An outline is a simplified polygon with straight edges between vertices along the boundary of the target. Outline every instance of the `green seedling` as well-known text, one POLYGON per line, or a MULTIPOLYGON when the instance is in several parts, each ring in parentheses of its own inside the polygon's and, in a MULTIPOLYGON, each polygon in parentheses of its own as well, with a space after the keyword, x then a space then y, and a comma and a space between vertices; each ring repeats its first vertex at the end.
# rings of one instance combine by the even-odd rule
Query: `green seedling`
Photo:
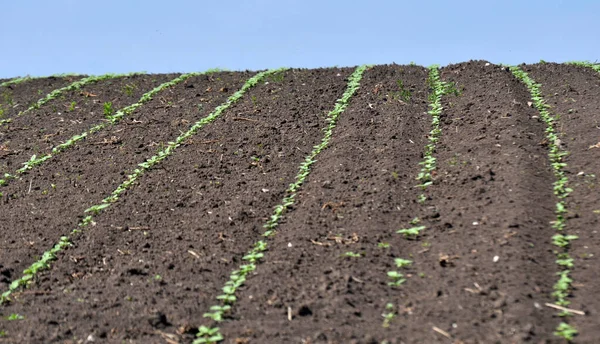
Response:
POLYGON ((394 312, 394 305, 391 303, 387 303, 385 309, 387 310, 382 315, 384 319, 382 327, 383 325, 384 329, 389 327, 391 322, 396 315, 394 312))
POLYGON ((552 237, 552 240, 553 244, 559 247, 567 247, 570 243, 570 241, 578 239, 578 236, 574 235, 567 235, 557 234, 552 237))
POLYGON ((408 228, 404 229, 401 229, 396 232, 399 234, 403 234, 406 238, 413 239, 417 237, 420 233, 422 231, 427 228, 425 227, 427 226, 416 226, 408 228))
POLYGON ((578 333, 578 331, 572 326, 566 323, 562 322, 561 322, 556 329, 554 333, 555 336, 561 337, 568 341, 570 341, 574 339, 574 338, 578 333))
POLYGON ((359 253, 349 252, 345 252, 342 256, 344 257, 357 258, 361 257, 361 254, 359 253))
POLYGON ((407 90, 403 84, 402 80, 397 80, 397 85, 399 89, 399 91, 395 93, 391 96, 395 99, 401 98, 405 103, 406 102, 410 101, 412 95, 411 94, 410 90, 407 90))
POLYGON ((392 281, 393 282, 389 282, 388 285, 393 287, 397 287, 404 283, 406 281, 403 274, 397 271, 389 271, 388 273, 387 271, 387 275, 392 281))
POLYGON ((284 79, 284 72, 281 72, 271 75, 269 79, 274 82, 282 82, 284 79))
POLYGON ((17 320, 21 320, 25 319, 25 317, 19 314, 14 313, 7 316, 7 320, 12 321, 17 320))
POLYGON ((128 96, 133 96, 133 93, 136 88, 135 84, 128 84, 123 87, 123 89, 124 93, 128 96))
POLYGON ((386 249, 390 247, 390 244, 386 242, 382 242, 378 243, 378 248, 384 248, 386 249))
POLYGON ((75 101, 72 101, 70 104, 69 108, 68 109, 69 112, 75 111, 74 110, 76 106, 77 105, 75 101))
POLYGON ((556 261, 557 264, 567 269, 570 268, 571 268, 574 266, 573 262, 574 260, 569 255, 565 253, 560 253, 562 254, 558 254, 558 258, 556 261))
POLYGON ((11 91, 6 91, 2 93, 4 103, 10 106, 13 106, 14 104, 13 102, 12 93, 9 92, 11 91))
POLYGON ((103 110, 105 117, 109 118, 113 115, 114 111, 112 104, 112 102, 105 102, 103 105, 103 110))
POLYGON ((197 339, 193 340, 193 344, 215 344, 220 341, 224 339, 222 334, 219 332, 219 328, 211 328, 204 326, 200 326, 197 334, 196 335, 197 339))
POLYGON ((412 263, 412 261, 410 260, 399 258, 395 258, 395 263, 398 268, 403 268, 411 265, 412 263))

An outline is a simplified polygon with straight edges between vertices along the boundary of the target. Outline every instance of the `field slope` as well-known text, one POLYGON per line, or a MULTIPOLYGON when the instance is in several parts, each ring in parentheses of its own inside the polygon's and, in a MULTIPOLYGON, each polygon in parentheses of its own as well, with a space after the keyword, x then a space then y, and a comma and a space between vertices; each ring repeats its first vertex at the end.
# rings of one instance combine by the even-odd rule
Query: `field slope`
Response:
POLYGON ((153 75, 60 76, 1 80, 0 106, 0 343, 79 343, 96 342, 167 343, 595 343, 600 336, 599 237, 600 199, 600 74, 596 65, 545 63, 505 67, 481 60, 443 66, 387 65, 316 69, 280 69, 257 72, 231 72, 212 70, 200 73, 153 75))

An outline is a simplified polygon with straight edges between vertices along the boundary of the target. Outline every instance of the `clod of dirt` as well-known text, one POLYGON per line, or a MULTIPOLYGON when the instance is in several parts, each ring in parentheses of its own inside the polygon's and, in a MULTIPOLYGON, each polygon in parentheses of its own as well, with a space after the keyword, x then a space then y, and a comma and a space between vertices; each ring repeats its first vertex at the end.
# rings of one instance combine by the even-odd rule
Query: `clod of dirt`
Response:
POLYGON ((313 312, 312 311, 308 306, 304 305, 299 309, 298 314, 300 316, 312 316, 313 312))
POLYGON ((148 319, 149 324, 154 328, 161 329, 163 329, 171 325, 168 321, 166 316, 164 313, 158 312, 152 316, 148 319))

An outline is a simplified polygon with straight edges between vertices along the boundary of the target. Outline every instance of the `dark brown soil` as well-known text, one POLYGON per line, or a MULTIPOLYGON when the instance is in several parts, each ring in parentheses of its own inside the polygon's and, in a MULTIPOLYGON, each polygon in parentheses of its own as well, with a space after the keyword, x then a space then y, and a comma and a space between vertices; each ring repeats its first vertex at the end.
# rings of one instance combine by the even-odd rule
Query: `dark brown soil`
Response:
POLYGON ((393 257, 405 256, 410 245, 393 232, 420 209, 416 203, 418 190, 413 187, 428 129, 426 72, 422 67, 384 66, 367 71, 360 88, 351 105, 339 120, 330 147, 321 154, 299 196, 297 209, 287 215, 285 223, 281 225, 264 262, 257 270, 257 276, 250 279, 233 313, 233 321, 224 324, 224 331, 232 338, 245 338, 257 343, 350 343, 352 339, 362 343, 383 339, 381 328, 384 306, 397 291, 387 286, 386 273, 393 262, 393 257), (397 96, 399 79, 411 93, 411 99, 405 103, 397 96), (363 258, 346 258, 342 255, 347 252, 361 253, 363 258), (379 242, 386 242, 392 246, 388 249, 377 248, 379 242), (290 308, 292 320, 287 319, 290 308))
MULTIPOLYGON (((27 318, 32 328, 42 326, 48 330, 20 333, 20 340, 60 341, 72 338, 86 338, 91 334, 100 338, 139 340, 166 328, 171 334, 181 327, 187 331, 196 329, 203 320, 202 315, 216 301, 215 296, 239 261, 239 257, 258 239, 265 219, 280 200, 288 184, 293 181, 297 167, 307 153, 320 139, 325 116, 343 92, 350 69, 323 71, 288 71, 282 81, 271 81, 251 91, 244 101, 230 109, 226 115, 202 131, 162 166, 148 174, 140 181, 141 186, 123 198, 123 202, 98 218, 98 224, 75 242, 77 246, 60 259, 68 265, 60 265, 40 281, 40 288, 48 293, 43 302, 34 299, 39 316, 27 318), (68 308, 76 307, 84 313, 90 306, 94 308, 94 321, 90 322, 68 308), (70 305, 57 315, 56 307, 66 302, 70 305), (158 202, 146 203, 148 196, 157 197, 158 202), (132 289, 132 285, 144 285, 143 289, 132 289), (70 295, 66 301, 61 297, 66 292, 70 295), (54 319, 58 319, 55 325, 47 327, 54 319)), ((11 311, 18 313, 30 306, 25 296, 11 311)), ((173 99, 174 103, 189 104, 188 97, 180 90, 175 90, 180 97, 173 99)), ((248 74, 234 74, 242 83, 248 74)), ((207 86, 195 84, 196 93, 207 86)), ((207 111, 219 104, 206 103, 207 111)), ((242 85, 225 85, 231 91, 242 85)), ((138 127, 149 132, 147 123, 138 127)))
POLYGON ((575 286, 569 307, 587 312, 586 316, 574 316, 569 319, 569 323, 573 324, 580 332, 577 342, 586 343, 596 343, 600 337, 599 321, 600 317, 600 284, 596 281, 600 273, 600 267, 596 257, 600 256, 599 220, 600 216, 600 185, 598 179, 600 175, 600 75, 592 70, 575 66, 552 64, 539 64, 525 68, 532 78, 542 84, 542 90, 547 102, 552 106, 551 113, 560 116, 560 124, 557 128, 561 134, 561 144, 572 154, 566 159, 569 180, 574 191, 567 200, 569 212, 566 230, 570 234, 579 235, 579 240, 574 241, 570 248, 570 253, 575 260, 572 276, 575 286))
POLYGON ((3 115, 0 119, 5 119, 12 118, 20 112, 25 110, 42 98, 54 90, 67 86, 76 81, 86 76, 80 76, 55 77, 41 78, 34 78, 21 83, 15 84, 0 88, 0 105, 4 111, 3 115))
POLYGON ((0 214, 0 229, 3 233, 2 244, 6 249, 0 251, 0 261, 11 278, 31 264, 39 253, 49 249, 59 238, 74 229, 87 208, 100 202, 123 182, 126 174, 130 173, 142 162, 155 154, 166 143, 173 140, 194 122, 210 113, 214 107, 220 104, 236 89, 240 87, 249 73, 238 74, 224 73, 211 76, 202 76, 188 79, 185 83, 166 90, 119 123, 89 137, 69 151, 59 155, 52 162, 35 169, 2 189, 4 196, 3 210, 0 214), (10 230, 15 227, 22 229, 18 231, 10 230), (184 104, 180 99, 189 99, 184 104))
MULTIPOLYGON (((554 177, 549 164, 543 124, 526 88, 507 69, 480 60, 443 67, 442 79, 455 85, 460 94, 443 96, 442 134, 434 155, 437 160, 434 184, 427 189, 425 203, 416 202, 421 190, 415 187, 429 130, 427 69, 415 66, 378 66, 366 70, 361 85, 337 123, 329 147, 320 153, 293 205, 285 214, 259 266, 237 293, 238 300, 219 326, 227 344, 280 343, 562 343, 552 332, 563 319, 544 304, 553 302, 552 292, 558 268, 551 238, 555 233, 549 222, 555 219, 554 177), (417 216, 427 229, 413 241, 395 233, 417 216), (389 286, 388 271, 401 271, 407 280, 398 287, 389 286), (396 314, 387 328, 382 317, 388 303, 396 314), (395 268, 395 257, 413 260, 407 268, 395 268)), ((352 69, 291 70, 260 83, 214 122, 206 126, 159 165, 144 174, 118 202, 101 213, 83 233, 72 237, 73 246, 60 253, 51 269, 40 274, 29 288, 12 295, 13 301, 0 307, 0 343, 84 343, 88 342, 191 343, 199 325, 216 325, 204 317, 231 273, 241 265, 243 255, 262 237, 263 225, 283 198, 303 159, 322 138, 326 115, 343 92, 352 69), (23 320, 7 320, 12 313, 24 316, 23 320)), ((0 189, 0 293, 43 253, 77 226, 87 207, 98 203, 125 180, 126 175, 235 92, 254 73, 234 72, 194 78, 163 92, 120 123, 94 135, 0 189)), ((600 334, 597 276, 599 198, 598 189, 600 76, 586 69, 552 64, 523 66, 540 83, 553 112, 558 113, 562 144, 570 153, 567 170, 574 191, 569 197, 567 231, 581 236, 569 248, 575 260, 571 308, 587 312, 566 319, 580 331, 575 343, 594 343, 600 334)), ((26 130, 11 130, 10 142, 18 145, 21 155, 10 162, 10 173, 37 151, 45 149, 78 132, 62 122, 46 125, 52 105, 82 104, 86 110, 63 114, 87 127, 102 120, 102 103, 112 98, 121 107, 138 100, 119 97, 126 80, 94 85, 100 104, 73 93, 19 119, 26 130), (47 146, 37 130, 61 134, 49 137, 47 146)), ((146 90, 174 76, 142 76, 146 90)))
POLYGON ((11 122, 0 128, 0 144, 3 148, 0 152, 0 175, 7 173, 13 173, 34 155, 40 156, 49 153, 53 147, 64 142, 75 135, 79 135, 95 125, 105 120, 104 104, 110 102, 114 113, 119 110, 138 101, 142 95, 159 85, 175 78, 177 74, 167 75, 138 75, 106 80, 86 86, 79 90, 66 92, 63 96, 48 103, 37 110, 33 110, 20 116, 13 117, 11 122))

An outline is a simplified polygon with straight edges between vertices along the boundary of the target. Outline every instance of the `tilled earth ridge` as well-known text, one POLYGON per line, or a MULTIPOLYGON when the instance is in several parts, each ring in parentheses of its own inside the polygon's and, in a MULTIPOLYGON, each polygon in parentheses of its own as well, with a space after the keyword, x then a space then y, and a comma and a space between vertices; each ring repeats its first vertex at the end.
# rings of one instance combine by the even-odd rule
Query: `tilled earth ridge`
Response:
POLYGON ((217 106, 224 102, 233 91, 240 88, 251 73, 221 73, 210 76, 201 76, 188 79, 186 83, 165 90, 119 123, 88 137, 69 150, 56 156, 53 160, 32 170, 2 189, 4 195, 0 220, 0 230, 3 234, 0 255, 1 268, 4 276, 0 282, 5 288, 10 280, 17 278, 24 269, 32 263, 46 250, 50 249, 62 235, 66 235, 77 226, 87 208, 98 203, 112 193, 139 164, 154 155, 191 126, 194 122, 207 115, 217 106))
MULTIPOLYGON (((42 98, 54 90, 60 89, 86 76, 67 76, 65 77, 59 77, 37 78, 32 79, 16 84, 9 85, 4 87, 0 87, 0 105, 4 111, 3 117, 0 120, 5 119, 14 118, 20 112, 25 110, 42 98)), ((0 131, 3 131, 3 127, 0 125, 0 131)))
MULTIPOLYGON (((505 69, 479 60, 442 68, 442 80, 455 82, 462 94, 443 96, 442 135, 434 156, 438 159, 434 184, 427 189, 428 200, 422 205, 418 203, 417 175, 432 117, 426 114, 427 70, 413 66, 377 66, 365 71, 361 86, 340 118, 329 147, 320 154, 293 207, 287 211, 258 268, 238 292, 238 300, 220 327, 227 343, 463 343, 564 343, 552 334, 558 323, 565 320, 580 330, 573 343, 595 343, 598 336, 597 268, 597 208, 599 75, 590 69, 556 64, 521 65, 540 84, 552 113, 561 115, 557 126, 563 148, 569 151, 566 170, 573 191, 566 201, 569 211, 566 231, 579 236, 568 249, 575 260, 570 308, 586 311, 586 316, 557 317, 557 311, 546 306, 558 277, 550 221, 555 219, 554 175, 550 169, 544 127, 526 89, 505 69), (396 230, 409 227, 414 216, 427 228, 417 240, 405 240, 396 230), (401 271, 407 281, 397 288, 389 287, 387 271, 401 271), (397 314, 388 329, 382 327, 386 303, 392 303, 397 314), (413 260, 408 268, 395 268, 394 257, 413 260), (397 80, 412 93, 410 100, 404 98, 397 80), (361 257, 345 257, 346 252, 358 253, 361 257)), ((262 83, 149 172, 87 228, 29 288, 14 294, 13 302, 0 306, 0 343, 83 343, 88 342, 191 343, 199 325, 215 325, 202 316, 214 303, 230 273, 244 262, 240 258, 261 238, 265 224, 306 155, 321 138, 325 115, 344 91, 351 69, 293 70, 262 83), (22 314, 23 320, 8 321, 8 315, 22 314)), ((253 73, 224 73, 211 79, 195 78, 163 92, 115 127, 93 135, 4 188, 0 213, 0 287, 2 291, 61 236, 75 228, 85 209, 110 194, 140 162, 153 155, 241 86, 253 73)), ((56 102, 81 102, 75 93, 56 102)))
POLYGON ((406 334, 407 342, 447 343, 448 339, 432 328, 440 329, 461 343, 529 342, 536 343, 553 341, 552 333, 558 322, 543 305, 551 300, 552 285, 556 281, 553 248, 550 243, 553 231, 548 222, 554 220, 553 178, 545 147, 538 143, 544 138, 545 125, 539 118, 539 113, 528 105, 530 95, 527 89, 505 68, 482 61, 475 61, 442 68, 442 80, 453 83, 461 95, 443 97, 442 135, 435 155, 437 159, 437 177, 429 193, 433 198, 425 203, 430 207, 425 223, 429 227, 420 242, 427 245, 427 250, 415 258, 415 265, 429 280, 428 284, 406 296, 411 327, 419 332, 406 334))
POLYGON ((396 257, 405 255, 407 244, 392 232, 417 209, 416 200, 419 191, 413 188, 428 130, 426 71, 423 67, 377 66, 365 72, 361 85, 334 130, 330 146, 320 154, 299 194, 295 208, 286 214, 255 277, 249 278, 232 315, 233 319, 220 325, 230 342, 247 340, 251 343, 337 343, 370 342, 381 338, 382 311, 385 305, 398 291, 388 287, 386 274, 396 257), (402 99, 398 85, 399 79, 411 94, 410 100, 402 99), (347 252, 360 253, 361 258, 347 258, 342 255, 347 252), (389 249, 377 248, 379 242, 391 244, 389 249))
POLYGON ((74 247, 64 253, 51 271, 43 276, 36 290, 42 290, 47 294, 33 298, 23 297, 6 311, 25 313, 31 306, 38 309, 37 315, 28 315, 28 328, 45 328, 45 331, 28 332, 7 328, 22 340, 60 341, 72 338, 86 338, 90 335, 110 341, 125 340, 144 342, 158 342, 162 332, 189 342, 200 324, 209 322, 201 315, 217 302, 216 297, 232 271, 241 264, 241 257, 261 237, 262 225, 282 198, 289 183, 293 182, 298 167, 309 150, 320 141, 327 114, 344 91, 351 69, 325 70, 291 70, 284 73, 282 78, 274 77, 250 90, 243 100, 226 111, 223 116, 204 128, 160 166, 144 175, 137 186, 126 194, 116 205, 97 217, 95 226, 77 239, 74 247))
MULTIPOLYGON (((332 250, 314 243, 323 241, 323 237, 341 235, 343 242, 352 242, 351 234, 360 230, 363 238, 375 238, 383 231, 378 221, 385 215, 378 213, 386 207, 365 210, 362 219, 369 219, 366 224, 356 220, 336 225, 338 233, 325 232, 326 224, 307 221, 297 226, 304 233, 313 225, 320 231, 320 238, 311 238, 291 249, 284 244, 287 239, 294 246, 296 241, 280 233, 278 239, 282 241, 272 248, 286 249, 290 257, 279 265, 290 266, 284 274, 287 282, 271 291, 259 301, 246 308, 241 314, 250 314, 248 320, 257 318, 272 331, 257 342, 284 342, 303 339, 315 342, 349 342, 366 343, 378 341, 422 343, 447 342, 446 338, 432 331, 433 325, 466 342, 485 342, 506 338, 525 340, 535 335, 535 329, 548 338, 554 326, 532 302, 521 307, 530 296, 512 293, 514 287, 535 289, 540 285, 549 293, 555 271, 542 271, 532 283, 529 279, 539 268, 537 264, 527 263, 531 260, 551 262, 552 255, 543 251, 522 256, 522 250, 529 247, 528 242, 514 244, 503 237, 519 236, 513 228, 523 227, 523 237, 547 244, 552 233, 537 234, 552 215, 552 203, 547 203, 547 211, 523 213, 527 198, 541 190, 552 190, 546 183, 552 176, 547 169, 536 178, 538 164, 548 166, 543 148, 527 151, 533 141, 530 131, 543 135, 543 125, 535 120, 532 125, 525 124, 536 112, 519 106, 504 94, 515 92, 518 100, 526 101, 528 96, 525 88, 504 71, 490 67, 485 71, 483 61, 460 72, 461 66, 446 68, 444 75, 460 71, 448 78, 464 89, 461 97, 447 97, 441 146, 435 154, 438 159, 438 179, 429 191, 433 198, 423 207, 403 207, 392 225, 383 226, 389 233, 407 226, 413 216, 421 217, 429 227, 424 237, 414 242, 397 243, 402 247, 395 256, 414 259, 415 263, 409 270, 410 276, 395 298, 390 295, 385 272, 392 270, 390 257, 386 265, 373 263, 371 255, 364 254, 368 264, 355 263, 345 269, 325 264, 315 267, 314 260, 323 261, 323 256, 309 253, 332 250), (381 314, 387 301, 393 301, 400 315, 388 330, 381 331, 381 314), (378 267, 386 268, 379 272, 380 293, 368 292, 360 299, 363 277, 373 285, 374 278, 364 276, 378 267), (480 257, 491 253, 504 256, 501 265, 494 265, 492 254, 487 264, 480 257), (489 109, 493 109, 482 132, 482 123, 476 119, 489 109), (530 160, 512 166, 513 156, 532 155, 530 160), (286 317, 286 307, 294 307, 294 318, 288 325, 286 317), (531 173, 533 177, 513 178, 514 171, 531 173), (456 154, 461 154, 461 164, 449 170, 445 164, 455 165, 456 154), (507 196, 499 190, 525 188, 507 196), (519 215, 527 215, 531 223, 518 223, 519 215), (251 311, 257 307, 269 309, 259 316, 251 311), (506 160, 491 159, 489 154, 498 154, 506 160), (463 289, 476 289, 477 297, 463 289), (477 221, 477 235, 471 230, 477 221), (448 282, 432 284, 431 279, 448 282), (503 118, 502 112, 508 113, 512 118, 503 118), (344 295, 336 299, 330 293, 344 295), (523 272, 515 270, 525 264, 523 272), (457 199, 463 205, 458 210, 457 199), (466 136, 474 140, 458 139, 466 136), (313 245, 317 248, 301 249, 313 245)), ((317 199, 306 218, 330 208, 328 199, 317 199)), ((350 245, 330 253, 331 261, 340 261, 344 251, 354 251, 350 245)), ((352 163, 350 170, 357 166, 356 162, 363 153, 354 148, 355 154, 342 154, 352 163)), ((411 177, 401 179, 409 189, 417 184, 414 171, 411 177)), ((297 234, 300 230, 283 231, 285 227, 303 217, 296 212, 281 231, 297 234)), ((548 297, 540 289, 535 297, 539 304, 548 297)), ((257 331, 247 321, 245 331, 247 336, 257 331)), ((357 173, 356 180, 347 187, 355 190, 362 177, 357 173)), ((340 202, 341 196, 330 196, 332 203, 340 202)), ((265 284, 258 282, 256 288, 265 291, 265 284)), ((317 164, 310 180, 319 174, 317 164)), ((357 197, 362 201, 372 194, 357 197)), ((334 160, 321 157, 321 162, 334 160)), ((342 178, 328 177, 335 181, 342 178)))
POLYGON ((552 106, 550 110, 551 114, 559 117, 558 131, 561 135, 561 146, 571 154, 565 159, 570 186, 574 190, 567 199, 568 217, 565 232, 579 236, 578 240, 573 241, 569 249, 570 254, 575 260, 571 275, 574 287, 570 299, 571 303, 568 307, 586 312, 585 316, 578 315, 568 318, 568 322, 574 325, 580 333, 576 341, 580 343, 596 343, 600 335, 599 319, 600 315, 600 286, 597 281, 600 271, 596 256, 600 256, 599 220, 600 216, 600 197, 598 179, 600 175, 600 74, 590 69, 576 66, 555 64, 539 64, 523 68, 534 80, 542 85, 541 89, 548 104, 552 106))
POLYGON ((113 114, 124 107, 138 102, 142 95, 163 83, 176 78, 177 74, 160 75, 137 75, 105 80, 87 85, 78 90, 70 91, 47 103, 39 109, 12 118, 11 122, 0 127, 0 143, 3 148, 0 152, 0 175, 7 173, 13 173, 34 155, 40 156, 49 153, 52 148, 76 135, 83 133, 95 125, 105 121, 104 104, 110 101, 113 114))

